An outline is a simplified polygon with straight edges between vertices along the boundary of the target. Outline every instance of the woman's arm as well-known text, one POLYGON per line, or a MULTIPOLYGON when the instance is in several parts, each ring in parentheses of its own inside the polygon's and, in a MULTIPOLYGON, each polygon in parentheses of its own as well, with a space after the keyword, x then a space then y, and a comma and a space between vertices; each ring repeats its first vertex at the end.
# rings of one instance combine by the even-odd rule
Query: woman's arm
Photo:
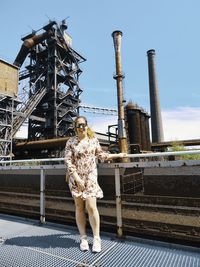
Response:
POLYGON ((76 167, 74 163, 73 165, 73 157, 72 144, 71 139, 69 139, 66 144, 65 149, 65 159, 64 159, 67 169, 69 175, 70 175, 76 171, 76 167))
POLYGON ((73 145, 69 139, 66 144, 65 151, 65 162, 67 167, 68 173, 71 177, 72 175, 74 179, 77 184, 78 187, 80 191, 84 190, 85 186, 84 183, 79 176, 77 172, 75 164, 73 164, 73 156, 72 145, 73 145))
POLYGON ((127 157, 127 153, 121 153, 115 154, 111 154, 105 151, 103 151, 99 143, 98 138, 96 141, 96 157, 97 155, 98 159, 103 160, 109 160, 118 158, 122 158, 127 157))
POLYGON ((97 138, 95 136, 95 145, 96 147, 95 154, 98 159, 102 161, 107 160, 108 160, 110 153, 109 153, 105 151, 103 151, 97 138))

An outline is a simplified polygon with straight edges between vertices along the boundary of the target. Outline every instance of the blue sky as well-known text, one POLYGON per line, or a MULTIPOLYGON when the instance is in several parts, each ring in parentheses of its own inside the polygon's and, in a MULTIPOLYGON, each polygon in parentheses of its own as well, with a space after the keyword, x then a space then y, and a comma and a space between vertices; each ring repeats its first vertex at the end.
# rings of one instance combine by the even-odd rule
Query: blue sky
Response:
MULTIPOLYGON (((165 136, 165 140, 200 138, 200 63, 200 36, 199 32, 200 18, 199 14, 200 4, 199 0, 170 0, 166 1, 158 0, 125 0, 121 1, 115 0, 84 0, 70 1, 66 0, 54 1, 40 0, 30 1, 20 0, 16 1, 6 0, 1 0, 1 14, 0 18, 1 30, 0 58, 12 63, 21 47, 21 37, 30 33, 32 29, 37 30, 46 24, 49 19, 59 21, 68 17, 68 32, 73 40, 73 47, 88 60, 81 65, 83 72, 80 78, 80 84, 83 90, 82 103, 94 106, 116 108, 117 99, 116 94, 116 84, 112 77, 115 72, 114 49, 111 35, 114 30, 119 30, 123 31, 122 46, 122 67, 125 75, 124 84, 124 94, 127 101, 131 100, 149 112, 149 93, 147 59, 146 52, 150 49, 156 49, 156 59, 157 77, 159 89, 165 136)), ((101 129, 107 120, 111 122, 117 118, 98 117, 98 125, 101 129)), ((96 128, 95 118, 91 116, 91 125, 96 128)))

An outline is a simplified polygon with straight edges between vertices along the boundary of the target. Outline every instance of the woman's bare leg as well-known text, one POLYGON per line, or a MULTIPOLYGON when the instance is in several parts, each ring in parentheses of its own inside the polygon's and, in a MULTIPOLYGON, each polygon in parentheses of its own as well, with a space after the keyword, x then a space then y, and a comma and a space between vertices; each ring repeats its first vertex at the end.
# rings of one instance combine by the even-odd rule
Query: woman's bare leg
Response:
POLYGON ((89 217, 89 221, 92 229, 93 235, 93 236, 98 237, 99 237, 100 227, 100 220, 99 213, 97 208, 96 199, 95 197, 91 198, 86 199, 86 208, 88 212, 89 217))
POLYGON ((82 236, 86 235, 86 222, 85 207, 85 203, 83 199, 79 197, 74 197, 75 205, 76 209, 75 213, 76 215, 76 223, 81 237, 82 236))

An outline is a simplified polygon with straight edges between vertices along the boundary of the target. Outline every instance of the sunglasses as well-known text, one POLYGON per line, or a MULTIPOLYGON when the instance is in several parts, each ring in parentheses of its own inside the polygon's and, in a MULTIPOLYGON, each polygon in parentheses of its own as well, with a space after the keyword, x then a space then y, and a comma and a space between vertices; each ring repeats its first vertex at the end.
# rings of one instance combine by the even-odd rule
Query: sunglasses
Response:
POLYGON ((75 127, 75 128, 84 129, 85 129, 85 128, 87 125, 83 123, 79 123, 81 124, 77 124, 75 127))

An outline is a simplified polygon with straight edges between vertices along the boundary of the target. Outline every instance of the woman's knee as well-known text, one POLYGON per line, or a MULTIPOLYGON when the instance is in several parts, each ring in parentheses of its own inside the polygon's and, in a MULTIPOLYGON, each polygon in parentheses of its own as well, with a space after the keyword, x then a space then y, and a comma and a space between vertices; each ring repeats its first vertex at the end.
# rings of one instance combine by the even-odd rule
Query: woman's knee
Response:
POLYGON ((75 207, 77 212, 84 212, 85 206, 84 201, 81 199, 77 198, 76 200, 75 198, 75 207))
POLYGON ((96 204, 96 200, 90 200, 86 201, 86 208, 89 214, 93 214, 97 212, 98 211, 97 208, 96 204))

